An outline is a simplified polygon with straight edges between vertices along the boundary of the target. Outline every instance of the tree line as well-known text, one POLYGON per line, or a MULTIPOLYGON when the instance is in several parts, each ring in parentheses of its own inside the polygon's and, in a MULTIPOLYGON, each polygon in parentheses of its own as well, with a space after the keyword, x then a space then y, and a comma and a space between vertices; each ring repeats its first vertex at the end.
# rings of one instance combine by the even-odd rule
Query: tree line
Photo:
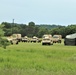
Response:
POLYGON ((65 36, 69 34, 76 33, 76 25, 70 25, 66 26, 58 25, 45 25, 47 24, 43 25, 45 24, 41 25, 37 25, 33 22, 29 22, 28 25, 24 24, 10 23, 6 22, 2 22, 1 25, 4 25, 3 29, 5 33, 4 34, 5 36, 9 36, 15 33, 19 33, 23 36, 26 36, 31 37, 36 36, 41 38, 42 36, 42 35, 46 34, 50 34, 55 35, 53 34, 58 34, 62 35, 63 38, 65 38, 65 36))

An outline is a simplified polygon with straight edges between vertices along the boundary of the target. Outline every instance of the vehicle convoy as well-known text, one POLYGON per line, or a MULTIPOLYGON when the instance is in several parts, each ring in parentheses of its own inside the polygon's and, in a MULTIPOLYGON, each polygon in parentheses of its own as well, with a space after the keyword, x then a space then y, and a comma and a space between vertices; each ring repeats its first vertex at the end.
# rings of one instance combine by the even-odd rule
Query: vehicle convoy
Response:
POLYGON ((61 43, 62 36, 60 35, 53 35, 53 43, 61 43))
POLYGON ((45 34, 47 35, 43 35, 42 40, 42 45, 53 45, 52 35, 45 34))

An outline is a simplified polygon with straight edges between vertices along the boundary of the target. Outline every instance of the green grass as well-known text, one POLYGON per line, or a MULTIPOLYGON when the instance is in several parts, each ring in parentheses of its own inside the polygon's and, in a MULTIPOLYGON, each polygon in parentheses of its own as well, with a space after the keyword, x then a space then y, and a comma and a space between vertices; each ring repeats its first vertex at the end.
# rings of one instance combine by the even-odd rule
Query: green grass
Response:
POLYGON ((47 46, 42 46, 41 43, 21 43, 23 42, 19 43, 18 45, 11 45, 7 47, 7 49, 0 48, 0 75, 76 75, 76 46, 64 46, 63 42, 62 44, 55 44, 50 46, 46 45, 47 46))

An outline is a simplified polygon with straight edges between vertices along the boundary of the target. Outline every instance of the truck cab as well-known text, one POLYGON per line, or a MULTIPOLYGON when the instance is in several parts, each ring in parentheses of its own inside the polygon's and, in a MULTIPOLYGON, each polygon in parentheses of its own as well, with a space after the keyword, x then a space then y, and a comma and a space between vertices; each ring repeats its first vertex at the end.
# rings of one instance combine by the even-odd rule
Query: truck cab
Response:
POLYGON ((60 35, 53 35, 53 43, 61 43, 62 36, 60 35))
POLYGON ((43 35, 42 40, 42 45, 53 45, 52 35, 43 35))

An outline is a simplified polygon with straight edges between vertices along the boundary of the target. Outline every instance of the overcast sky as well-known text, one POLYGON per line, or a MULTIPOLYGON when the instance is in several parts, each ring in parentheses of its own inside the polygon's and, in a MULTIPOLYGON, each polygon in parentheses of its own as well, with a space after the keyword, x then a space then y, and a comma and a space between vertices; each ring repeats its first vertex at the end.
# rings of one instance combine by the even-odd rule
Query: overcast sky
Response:
POLYGON ((5 22, 12 22, 13 18, 16 23, 20 23, 27 24, 27 23, 32 21, 36 23, 37 24, 54 24, 65 25, 76 24, 76 0, 0 0, 0 23, 5 22))

